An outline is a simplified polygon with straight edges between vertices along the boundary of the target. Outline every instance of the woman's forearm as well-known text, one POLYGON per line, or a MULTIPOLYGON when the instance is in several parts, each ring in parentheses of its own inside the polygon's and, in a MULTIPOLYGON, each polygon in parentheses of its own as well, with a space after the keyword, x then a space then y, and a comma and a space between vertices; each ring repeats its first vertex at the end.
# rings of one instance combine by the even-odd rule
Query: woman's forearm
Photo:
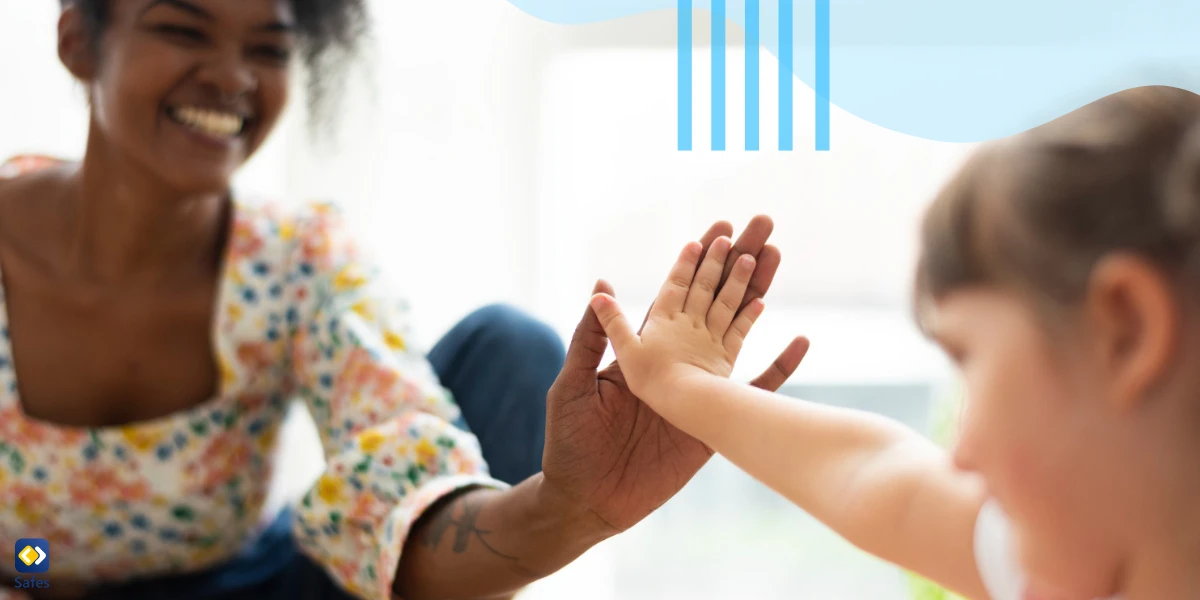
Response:
POLYGON ((414 527, 403 551, 394 586, 396 593, 406 600, 463 599, 504 597, 568 564, 594 545, 615 533, 593 515, 579 508, 550 487, 540 473, 508 490, 475 489, 455 496, 432 507, 414 527))

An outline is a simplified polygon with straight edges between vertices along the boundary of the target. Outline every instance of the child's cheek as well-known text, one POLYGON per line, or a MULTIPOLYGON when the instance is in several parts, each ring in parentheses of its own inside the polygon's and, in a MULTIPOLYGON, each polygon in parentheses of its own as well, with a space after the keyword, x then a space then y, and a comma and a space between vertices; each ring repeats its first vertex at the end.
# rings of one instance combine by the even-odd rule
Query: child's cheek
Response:
POLYGON ((1051 469, 1043 453, 1039 449, 1035 440, 1027 438, 1019 431, 1008 431, 1003 440, 998 440, 998 467, 989 479, 991 489, 1012 517, 1024 522, 1037 521, 1045 507, 1041 492, 1047 489, 1047 477, 1052 476, 1051 469))

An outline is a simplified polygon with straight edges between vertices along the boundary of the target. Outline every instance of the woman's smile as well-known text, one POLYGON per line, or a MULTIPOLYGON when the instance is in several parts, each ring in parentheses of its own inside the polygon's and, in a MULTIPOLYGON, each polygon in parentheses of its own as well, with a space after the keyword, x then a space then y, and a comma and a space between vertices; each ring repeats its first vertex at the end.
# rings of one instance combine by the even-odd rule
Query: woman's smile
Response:
POLYGON ((165 112, 170 125, 184 133, 189 140, 207 149, 228 152, 238 150, 243 146, 248 134, 252 131, 253 117, 225 109, 206 108, 196 105, 167 106, 165 112))

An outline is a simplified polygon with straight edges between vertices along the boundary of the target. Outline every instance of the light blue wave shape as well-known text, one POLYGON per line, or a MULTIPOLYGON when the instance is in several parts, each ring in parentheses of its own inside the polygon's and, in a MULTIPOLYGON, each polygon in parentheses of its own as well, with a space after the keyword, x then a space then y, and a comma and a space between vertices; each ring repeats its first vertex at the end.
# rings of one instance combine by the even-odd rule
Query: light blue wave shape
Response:
MULTIPOLYGON (((860 118, 898 132, 938 141, 971 142, 1000 138, 1037 126, 1101 97, 1130 88, 1148 85, 1169 85, 1200 93, 1200 0, 832 0, 830 102, 860 118)), ((675 0, 509 0, 514 6, 542 20, 562 24, 580 24, 610 20, 651 11, 675 9, 675 0)), ((795 75, 811 88, 814 80, 814 0, 795 0, 795 75)), ((761 0, 761 44, 778 57, 778 1, 761 0)), ((744 27, 744 0, 728 0, 726 10, 731 20, 744 27)), ((693 0, 693 9, 709 11, 711 0, 693 0)), ((662 32, 665 38, 674 40, 674 30, 662 32)))

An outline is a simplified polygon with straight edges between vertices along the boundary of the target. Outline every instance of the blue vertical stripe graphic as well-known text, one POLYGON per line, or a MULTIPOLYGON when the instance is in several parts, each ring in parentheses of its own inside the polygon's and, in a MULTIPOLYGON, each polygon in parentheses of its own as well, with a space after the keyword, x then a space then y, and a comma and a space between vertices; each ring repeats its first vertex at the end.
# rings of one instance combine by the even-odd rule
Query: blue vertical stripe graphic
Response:
POLYGON ((815 65, 815 135, 817 151, 828 151, 830 147, 830 0, 816 0, 815 65))
MULTIPOLYGON (((677 143, 679 151, 693 150, 694 93, 693 86, 693 0, 677 0, 677 143)), ((794 150, 795 0, 778 0, 779 39, 778 106, 778 144, 781 151, 794 150)), ((831 0, 815 0, 814 72, 815 112, 814 116, 815 146, 816 151, 828 151, 830 147, 831 0)), ((745 0, 745 149, 756 152, 761 147, 761 0, 745 0)), ((711 146, 714 151, 726 150, 727 94, 727 0, 711 0, 711 120, 711 146)))
POLYGON ((677 45, 677 121, 678 150, 683 151, 690 151, 692 147, 692 0, 678 0, 677 45))
POLYGON ((746 0, 745 79, 745 148, 749 151, 755 151, 759 149, 759 57, 760 19, 759 0, 746 0))
POLYGON ((711 77, 712 111, 711 119, 712 129, 712 150, 717 151, 725 150, 725 104, 726 84, 725 80, 726 64, 726 38, 725 34, 726 12, 725 0, 712 0, 711 31, 712 73, 711 77))
POLYGON ((779 0, 779 135, 779 150, 784 151, 789 151, 793 149, 793 85, 794 75, 793 71, 794 55, 794 17, 793 0, 779 0))

